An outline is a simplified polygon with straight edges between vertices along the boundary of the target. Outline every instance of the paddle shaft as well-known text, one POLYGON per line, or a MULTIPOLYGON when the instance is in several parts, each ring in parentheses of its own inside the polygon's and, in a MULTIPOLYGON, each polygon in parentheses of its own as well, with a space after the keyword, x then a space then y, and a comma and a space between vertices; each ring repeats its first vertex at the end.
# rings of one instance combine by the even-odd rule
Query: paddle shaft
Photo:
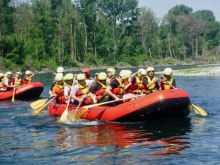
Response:
POLYGON ((15 101, 15 96, 16 86, 17 80, 16 82, 17 79, 15 75, 14 87, 12 99, 12 103, 13 102, 15 101))

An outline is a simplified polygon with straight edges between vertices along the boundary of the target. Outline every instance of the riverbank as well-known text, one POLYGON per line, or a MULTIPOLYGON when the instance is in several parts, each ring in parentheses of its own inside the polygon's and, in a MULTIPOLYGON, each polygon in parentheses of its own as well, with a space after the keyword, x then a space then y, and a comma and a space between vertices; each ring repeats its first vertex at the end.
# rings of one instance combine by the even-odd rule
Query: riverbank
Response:
MULTIPOLYGON (((202 66, 204 67, 193 68, 183 69, 173 70, 173 74, 175 75, 190 76, 220 76, 220 66, 202 66)), ((162 72, 157 72, 160 73, 162 74, 162 72)))

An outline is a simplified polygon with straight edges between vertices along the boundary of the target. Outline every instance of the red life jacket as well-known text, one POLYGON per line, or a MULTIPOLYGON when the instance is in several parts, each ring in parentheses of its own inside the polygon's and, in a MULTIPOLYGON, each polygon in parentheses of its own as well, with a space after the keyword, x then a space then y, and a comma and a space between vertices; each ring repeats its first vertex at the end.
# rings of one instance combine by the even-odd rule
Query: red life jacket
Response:
POLYGON ((99 82, 96 83, 101 85, 101 88, 99 90, 95 91, 96 99, 97 100, 101 99, 105 94, 106 96, 106 85, 103 84, 99 82))
POLYGON ((136 83, 135 84, 131 84, 130 89, 131 89, 131 93, 137 94, 146 93, 147 91, 147 85, 146 87, 143 83, 143 79, 141 80, 137 77, 135 77, 136 81, 136 83))
POLYGON ((124 86, 125 88, 124 84, 122 84, 118 79, 114 79, 117 80, 120 85, 116 88, 112 89, 111 90, 112 93, 116 95, 120 95, 124 94, 124 86))

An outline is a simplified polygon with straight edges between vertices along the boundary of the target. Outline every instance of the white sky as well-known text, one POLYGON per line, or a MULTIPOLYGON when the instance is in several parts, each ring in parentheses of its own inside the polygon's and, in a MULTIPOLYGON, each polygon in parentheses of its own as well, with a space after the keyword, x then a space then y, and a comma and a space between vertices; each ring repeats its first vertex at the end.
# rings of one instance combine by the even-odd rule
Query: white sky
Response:
POLYGON ((177 5, 184 4, 184 5, 192 8, 193 10, 193 12, 200 10, 209 10, 213 11, 214 15, 215 15, 216 21, 220 22, 220 0, 139 0, 139 7, 144 7, 151 8, 151 9, 156 15, 156 17, 161 18, 163 18, 164 15, 167 14, 170 9, 177 5))

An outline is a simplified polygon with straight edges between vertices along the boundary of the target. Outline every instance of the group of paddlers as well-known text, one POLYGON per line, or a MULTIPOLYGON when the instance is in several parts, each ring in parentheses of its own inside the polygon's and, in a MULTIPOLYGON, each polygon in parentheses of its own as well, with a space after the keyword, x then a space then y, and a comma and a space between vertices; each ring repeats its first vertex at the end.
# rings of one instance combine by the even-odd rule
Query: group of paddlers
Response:
POLYGON ((0 73, 0 92, 3 92, 8 91, 15 88, 22 86, 23 84, 27 84, 32 82, 34 74, 32 73, 30 72, 32 71, 27 70, 25 73, 25 75, 22 79, 21 77, 22 73, 21 72, 17 72, 13 75, 11 71, 4 73, 6 74, 0 73))
POLYGON ((50 96, 56 97, 57 102, 61 103, 65 103, 69 102, 78 105, 86 105, 96 103, 106 102, 115 100, 114 104, 117 104, 121 102, 125 102, 140 96, 149 94, 154 92, 158 90, 169 90, 175 88, 176 84, 175 80, 172 76, 173 72, 171 68, 164 68, 163 75, 160 79, 154 76, 154 71, 155 71, 153 67, 148 67, 146 70, 141 68, 137 72, 133 73, 129 70, 121 70, 118 76, 116 76, 116 71, 112 68, 107 69, 107 72, 96 73, 94 80, 90 76, 90 69, 86 68, 82 69, 82 73, 76 75, 69 73, 63 76, 64 69, 63 67, 59 67, 54 75, 54 82, 49 92, 50 96))

